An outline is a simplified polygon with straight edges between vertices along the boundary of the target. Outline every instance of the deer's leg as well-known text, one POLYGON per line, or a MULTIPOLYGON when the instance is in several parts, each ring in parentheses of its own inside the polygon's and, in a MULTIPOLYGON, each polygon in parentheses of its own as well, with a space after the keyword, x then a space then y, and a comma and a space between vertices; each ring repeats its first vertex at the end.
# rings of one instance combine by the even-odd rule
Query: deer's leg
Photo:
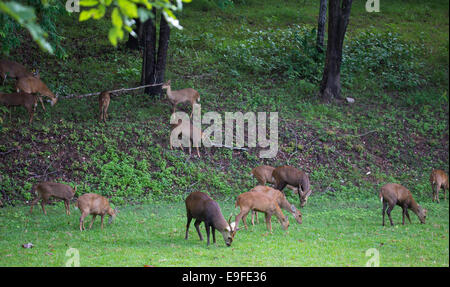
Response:
POLYGON ((392 227, 394 225, 392 219, 391 215, 391 211, 392 211, 395 205, 391 204, 389 204, 389 208, 388 206, 387 213, 392 227))
POLYGON ((254 223, 254 219, 256 212, 257 211, 252 211, 251 214, 252 212, 251 217, 251 224, 254 225, 256 225, 254 223))
POLYGON ((43 110, 46 111, 45 107, 43 103, 42 96, 37 97, 39 98, 39 100, 41 103, 43 110))
POLYGON ((411 221, 408 211, 408 210, 406 207, 405 212, 406 216, 410 223, 411 225, 411 221))
MULTIPOLYGON (((237 229, 240 221, 241 221, 242 218, 244 214, 248 213, 250 211, 245 208, 241 208, 241 209, 240 213, 236 216, 235 221, 235 229, 237 229)), ((245 225, 245 222, 244 223, 245 225)))
POLYGON ((43 196, 40 205, 41 203, 41 207, 42 209, 44 214, 47 215, 45 208, 45 204, 48 203, 48 199, 50 198, 46 197, 43 196))
POLYGON ((402 225, 406 225, 405 224, 406 211, 407 207, 403 206, 402 207, 402 225))
POLYGON ((97 215, 95 214, 94 213, 91 221, 91 222, 89 226, 89 229, 91 229, 94 221, 97 215))
POLYGON ((210 244, 210 226, 211 228, 210 224, 206 221, 205 220, 205 225, 207 237, 207 246, 211 245, 210 244))
POLYGON ((188 239, 188 233, 190 224, 192 220, 192 218, 188 213, 187 218, 186 230, 185 239, 188 239))
POLYGON ((382 214, 382 226, 386 225, 385 224, 385 214, 387 206, 387 202, 385 201, 383 201, 382 214))
POLYGON ((196 219, 196 221, 194 223, 195 228, 196 228, 198 234, 201 241, 203 240, 203 238, 200 231, 199 226, 201 222, 200 220, 196 219))
POLYGON ((34 205, 37 204, 37 203, 41 198, 39 194, 39 192, 37 196, 31 203, 30 212, 31 215, 34 205))
POLYGON ((214 245, 216 243, 215 232, 215 228, 212 224, 211 227, 211 229, 212 233, 213 241, 214 245))
POLYGON ((448 190, 448 186, 446 189, 444 186, 443 190, 444 194, 444 201, 446 201, 446 190, 448 190))
POLYGON ((271 218, 271 213, 267 212, 265 214, 266 226, 269 232, 272 233, 271 218))
POLYGON ((440 203, 439 198, 440 185, 438 184, 434 185, 436 186, 435 191, 435 200, 439 203, 440 203))
POLYGON ((66 212, 67 215, 70 215, 70 201, 67 199, 65 199, 64 202, 65 202, 66 212))

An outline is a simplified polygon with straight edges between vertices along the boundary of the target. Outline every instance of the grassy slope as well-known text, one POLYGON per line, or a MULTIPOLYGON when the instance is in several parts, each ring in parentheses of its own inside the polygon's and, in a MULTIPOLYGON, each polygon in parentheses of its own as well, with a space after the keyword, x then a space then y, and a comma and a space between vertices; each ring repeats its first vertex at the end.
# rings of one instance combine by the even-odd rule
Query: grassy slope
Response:
MULTIPOLYGON (((192 244, 201 247, 192 228, 190 241, 184 242, 184 209, 181 202, 190 190, 208 191, 222 201, 228 212, 236 195, 251 188, 256 182, 248 175, 251 168, 262 163, 255 148, 246 153, 215 149, 203 150, 203 159, 191 158, 182 152, 168 150, 168 106, 166 101, 152 100, 142 95, 124 95, 113 99, 109 111, 111 119, 107 127, 96 123, 97 107, 96 98, 62 100, 44 113, 39 109, 32 127, 25 126, 25 112, 19 108, 13 116, 12 124, 7 121, 0 132, 0 152, 14 151, 0 158, 1 179, 0 188, 19 204, 30 198, 31 185, 45 179, 79 184, 81 192, 100 192, 109 196, 114 203, 149 202, 141 207, 126 206, 116 224, 103 234, 97 231, 80 235, 77 231, 78 211, 67 220, 59 221, 63 213, 59 208, 52 212, 61 216, 25 216, 26 208, 2 208, 2 226, 14 231, 0 238, 1 265, 62 265, 67 240, 82 251, 84 239, 89 238, 96 255, 82 257, 82 265, 183 265, 211 265, 211 257, 217 265, 231 265, 230 256, 222 257, 222 251, 249 254, 252 249, 265 253, 264 257, 250 258, 241 255, 239 265, 312 265, 365 265, 365 249, 383 244, 381 265, 448 265, 448 202, 437 206, 430 201, 428 175, 432 168, 439 167, 448 170, 448 102, 429 100, 448 92, 448 1, 394 1, 382 4, 382 13, 366 15, 362 3, 354 4, 347 36, 353 37, 362 31, 397 31, 406 41, 418 41, 421 36, 428 49, 425 68, 436 80, 416 91, 386 91, 378 89, 375 81, 362 81, 354 89, 345 88, 345 94, 357 98, 356 105, 324 105, 315 100, 316 86, 300 81, 240 73, 239 77, 231 76, 228 68, 213 51, 213 38, 232 46, 245 39, 245 28, 254 31, 288 27, 293 24, 316 25, 317 1, 266 2, 262 10, 259 1, 249 1, 232 9, 204 8, 195 2, 180 15, 185 30, 172 32, 167 75, 177 88, 191 86, 201 91, 203 111, 280 111, 280 149, 277 158, 263 162, 274 165, 290 164, 299 166, 309 172, 315 193, 304 210, 305 222, 301 227, 291 224, 289 235, 284 235, 276 224, 274 235, 262 237, 276 244, 282 237, 290 248, 264 242, 255 246, 265 231, 262 224, 251 232, 241 232, 232 249, 225 249, 221 241, 218 248, 196 249, 201 255, 198 262, 174 262, 169 253, 191 251, 192 244), (431 210, 429 225, 418 225, 416 217, 411 226, 382 229, 380 225, 380 208, 374 194, 381 184, 390 181, 399 182, 410 188, 422 204, 431 210), (162 204, 154 199, 174 201, 175 211, 165 219, 171 227, 152 235, 157 226, 164 226, 158 216, 168 213, 162 204), (145 219, 146 233, 129 227, 125 222, 135 223, 145 219), (292 250, 315 256, 281 257, 292 250), (21 249, 20 244, 32 241, 37 247, 31 250, 21 249), (117 241, 104 249, 103 245, 112 238, 107 234, 117 234, 117 241), (123 257, 109 250, 127 250, 131 256, 123 257), (166 244, 167 237, 174 239, 170 246, 166 244), (347 199, 358 203, 345 205, 347 199), (275 250, 267 253, 267 245, 275 250), (359 208, 352 214, 354 204, 359 208)), ((107 22, 76 23, 75 18, 64 17, 60 24, 69 58, 63 61, 39 54, 26 44, 11 57, 27 64, 39 63, 42 77, 53 90, 62 94, 83 93, 135 85, 140 75, 140 53, 112 48, 106 40, 107 22)), ((295 203, 297 198, 288 196, 295 203)))

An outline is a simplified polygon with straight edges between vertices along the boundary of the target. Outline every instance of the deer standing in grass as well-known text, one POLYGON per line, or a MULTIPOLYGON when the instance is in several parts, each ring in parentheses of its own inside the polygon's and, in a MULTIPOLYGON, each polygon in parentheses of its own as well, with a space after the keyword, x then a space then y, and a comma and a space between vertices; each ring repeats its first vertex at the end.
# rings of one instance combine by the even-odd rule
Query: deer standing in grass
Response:
MULTIPOLYGON (((29 124, 33 123, 32 122, 37 103, 37 98, 35 95, 21 92, 22 93, 16 93, 6 94, 0 93, 0 103, 1 103, 9 107, 16 106, 23 106, 28 111, 29 115, 29 124)), ((11 118, 11 109, 10 111, 10 120, 11 118)))
POLYGON ((271 216, 275 214, 284 229, 287 230, 289 226, 289 221, 287 217, 283 214, 277 202, 278 201, 267 194, 260 192, 254 192, 251 191, 240 194, 237 198, 235 207, 240 206, 240 213, 236 216, 235 221, 235 228, 238 228, 239 221, 242 220, 246 229, 248 229, 246 219, 248 213, 252 211, 256 211, 265 213, 266 226, 269 232, 272 232, 271 220, 271 216))
POLYGON ((411 220, 409 216, 408 209, 411 209, 418 217, 421 223, 425 225, 427 210, 418 205, 412 196, 412 193, 402 185, 394 183, 389 183, 384 185, 379 193, 380 199, 383 205, 382 214, 383 219, 382 224, 384 227, 385 219, 385 213, 387 207, 387 212, 390 222, 392 226, 394 225, 391 216, 391 212, 395 205, 399 205, 403 209, 402 216, 402 224, 405 225, 405 215, 411 224, 411 220))
POLYGON ((201 241, 203 240, 199 227, 200 223, 204 221, 207 235, 207 245, 210 245, 210 231, 212 229, 213 243, 216 243, 215 234, 216 229, 221 232, 224 240, 227 246, 231 246, 233 240, 237 230, 233 228, 233 224, 230 224, 231 216, 228 222, 225 219, 218 204, 204 192, 191 192, 185 200, 187 215, 187 219, 185 239, 187 240, 188 238, 189 227, 192 219, 196 219, 194 225, 201 241))
POLYGON ((113 209, 111 208, 108 200, 104 197, 98 194, 92 193, 87 193, 79 197, 75 205, 80 209, 81 214, 80 221, 80 232, 86 229, 84 225, 84 221, 85 217, 91 214, 93 215, 92 220, 88 228, 91 229, 94 221, 97 215, 101 215, 101 228, 103 231, 103 223, 104 217, 107 213, 109 216, 109 223, 110 225, 118 213, 117 209, 113 209))
POLYGON ((298 193, 300 201, 300 207, 304 207, 306 204, 308 199, 312 192, 308 175, 306 173, 291 166, 283 166, 275 168, 273 171, 272 175, 275 180, 275 188, 281 191, 288 185, 298 188, 298 193))
POLYGON ((45 208, 45 203, 46 205, 51 197, 64 200, 65 207, 66 211, 66 215, 70 215, 70 201, 75 194, 76 190, 76 185, 74 189, 70 186, 65 184, 52 182, 43 182, 38 184, 33 187, 32 192, 37 191, 37 197, 32 201, 30 209, 30 213, 32 213, 33 207, 41 198, 41 206, 44 214, 47 215, 45 208))
MULTIPOLYGON (((252 192, 260 192, 265 194, 269 196, 276 201, 279 207, 291 213, 292 215, 296 220, 298 224, 302 224, 302 216, 301 212, 297 209, 296 209, 294 205, 288 202, 285 195, 280 191, 275 189, 268 186, 259 185, 249 191, 252 192)), ((254 218, 256 215, 256 220, 257 218, 257 212, 253 210, 251 221, 252 225, 254 225, 254 218)))
POLYGON ((107 112, 110 102, 110 97, 111 93, 108 91, 104 91, 100 93, 99 98, 99 109, 100 111, 99 116, 99 120, 104 122, 105 123, 108 116, 107 112))
POLYGON ((191 118, 194 108, 194 104, 200 102, 200 97, 198 91, 195 90, 191 88, 187 88, 179 90, 172 91, 171 88, 171 80, 168 80, 168 82, 164 83, 162 87, 162 89, 166 89, 166 92, 169 100, 173 107, 173 113, 175 113, 176 109, 176 105, 180 104, 181 103, 190 103, 192 107, 192 111, 190 115, 191 118))
POLYGON ((57 101, 57 96, 55 96, 51 90, 39 79, 32 76, 27 76, 29 77, 25 77, 19 78, 16 84, 16 88, 17 92, 21 91, 27 93, 33 94, 37 94, 40 102, 45 112, 45 108, 42 100, 42 96, 46 96, 46 97, 50 98, 52 107, 57 101))
POLYGON ((449 190, 449 182, 448 175, 442 170, 433 170, 430 176, 430 181, 433 193, 433 202, 436 201, 439 203, 439 191, 442 187, 444 194, 444 200, 446 200, 446 190, 449 190))
POLYGON ((3 59, 1 60, 0 61, 0 76, 3 80, 3 85, 4 85, 7 77, 18 79, 24 77, 30 77, 28 76, 39 78, 39 74, 38 72, 34 73, 32 73, 23 65, 19 63, 9 60, 3 59))

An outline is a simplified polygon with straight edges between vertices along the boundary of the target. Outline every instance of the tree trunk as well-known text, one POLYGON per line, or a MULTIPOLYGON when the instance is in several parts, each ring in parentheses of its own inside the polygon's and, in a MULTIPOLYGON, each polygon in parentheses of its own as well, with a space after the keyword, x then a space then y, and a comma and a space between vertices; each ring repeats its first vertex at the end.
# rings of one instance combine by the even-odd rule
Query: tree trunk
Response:
POLYGON ((129 37, 126 43, 126 47, 129 49, 139 50, 141 46, 143 46, 144 39, 143 36, 143 26, 139 19, 136 19, 136 27, 133 31, 135 32, 137 36, 135 37, 134 37, 131 35, 129 35, 129 37))
POLYGON ((324 43, 325 26, 327 11, 327 0, 320 0, 320 4, 318 22, 317 36, 317 40, 316 44, 317 46, 317 50, 321 53, 325 50, 323 49, 324 43))
MULTIPOLYGON (((163 15, 161 14, 160 28, 159 39, 157 59, 156 66, 156 71, 155 73, 156 79, 154 83, 160 83, 164 82, 165 71, 167 54, 169 44, 170 28, 163 15)), ((151 87, 151 94, 155 94, 162 95, 162 86, 151 87)))
MULTIPOLYGON (((156 77, 155 73, 156 69, 156 26, 154 21, 150 17, 144 24, 144 37, 143 35, 144 41, 143 64, 142 69, 141 84, 144 85, 154 83, 156 77)), ((147 87, 144 92, 150 95, 151 87, 147 87)), ((154 7, 153 10, 154 15, 156 14, 156 10, 154 7)))
POLYGON ((330 0, 329 3, 328 37, 325 68, 324 69, 322 81, 320 87, 320 95, 324 101, 328 101, 335 99, 342 99, 341 93, 340 72, 342 57, 343 42, 350 15, 352 0, 330 0))

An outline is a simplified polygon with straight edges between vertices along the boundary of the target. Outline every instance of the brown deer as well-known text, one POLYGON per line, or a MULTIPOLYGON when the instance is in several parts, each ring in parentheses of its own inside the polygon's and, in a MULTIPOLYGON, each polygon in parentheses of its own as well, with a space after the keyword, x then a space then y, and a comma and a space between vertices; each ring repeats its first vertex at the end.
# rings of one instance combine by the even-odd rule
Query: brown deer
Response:
MULTIPOLYGON (((28 111, 29 115, 29 124, 33 123, 32 122, 37 103, 37 98, 35 95, 27 93, 19 92, 21 93, 16 93, 6 94, 0 93, 0 103, 1 103, 9 107, 16 106, 23 106, 28 111)), ((11 116, 11 110, 10 112, 10 118, 11 116)))
POLYGON ((100 109, 99 119, 100 121, 104 121, 105 124, 108 116, 107 112, 110 102, 110 97, 111 93, 108 91, 104 91, 100 93, 99 98, 99 111, 100 109))
POLYGON ((41 206, 43 211, 46 216, 47 214, 45 208, 45 203, 46 205, 51 197, 64 200, 65 207, 66 211, 66 215, 70 215, 70 201, 73 197, 76 191, 76 185, 74 189, 70 186, 65 184, 52 182, 43 182, 35 185, 32 190, 32 193, 37 192, 37 197, 32 201, 30 209, 30 213, 32 213, 33 207, 41 198, 41 206))
MULTIPOLYGON (((272 174, 275 169, 276 168, 268 165, 262 165, 256 167, 252 169, 251 173, 257 180, 260 186, 261 185, 266 185, 266 183, 275 184, 275 180, 272 175, 272 174)), ((288 184, 287 187, 294 191, 295 195, 296 194, 298 193, 298 189, 288 184)))
POLYGON ((185 200, 187 215, 187 219, 185 239, 188 240, 188 233, 190 224, 192 219, 196 219, 194 225, 202 242, 203 238, 199 228, 200 222, 205 222, 207 237, 207 245, 210 245, 210 228, 212 231, 213 243, 216 243, 215 234, 216 229, 221 232, 226 245, 230 247, 237 230, 233 228, 233 224, 230 224, 231 216, 228 222, 225 219, 218 204, 204 192, 191 192, 185 200))
POLYGON ((40 78, 39 77, 39 75, 38 70, 36 73, 32 73, 28 71, 26 67, 19 63, 9 60, 4 59, 0 60, 0 75, 3 80, 3 86, 5 82, 7 77, 16 78, 16 79, 24 77, 30 77, 28 76, 40 78))
MULTIPOLYGON (((172 135, 175 131, 175 129, 179 129, 179 131, 178 135, 180 134, 185 137, 189 137, 189 145, 188 147, 189 151, 189 155, 191 155, 191 142, 193 147, 196 145, 196 147, 198 157, 201 157, 199 150, 199 146, 201 146, 201 141, 205 138, 205 134, 201 133, 203 132, 197 128, 189 121, 189 123, 184 122, 180 119, 179 119, 177 124, 173 124, 172 135), (199 135, 198 139, 194 139, 194 133, 197 133, 199 135)), ((175 146, 174 142, 173 141, 172 136, 170 136, 170 149, 173 149, 173 147, 178 147, 182 149, 183 151, 183 147, 181 142, 179 146, 175 146)))
POLYGON ((50 98, 52 107, 57 102, 57 98, 40 79, 30 76, 26 77, 19 78, 16 84, 16 88, 17 92, 21 91, 26 93, 37 94, 39 95, 39 99, 44 110, 45 112, 45 108, 42 100, 42 96, 46 96, 46 97, 50 98))
POLYGON ((277 168, 273 171, 272 175, 275 180, 275 189, 282 191, 288 184, 294 187, 298 188, 298 193, 300 201, 300 207, 304 207, 306 204, 308 199, 312 192, 308 175, 306 173, 291 166, 282 166, 277 168))
POLYGON ((418 217, 421 223, 425 225, 427 210, 423 208, 414 200, 410 191, 403 186, 399 184, 393 183, 389 183, 384 185, 379 193, 379 196, 383 204, 382 215, 383 220, 382 223, 384 227, 386 207, 389 219, 392 226, 394 225, 391 216, 391 212, 395 205, 399 205, 403 210, 402 217, 402 224, 405 225, 405 215, 411 224, 411 220, 409 216, 408 209, 411 209, 418 217))
MULTIPOLYGON (((250 192, 260 192, 265 194, 269 196, 276 201, 280 208, 281 208, 291 213, 296 220, 298 224, 302 224, 302 216, 301 212, 297 209, 296 209, 294 205, 289 203, 284 194, 280 191, 275 189, 268 186, 264 186, 260 185, 250 190, 250 192)), ((253 226, 254 224, 254 219, 255 215, 257 220, 257 213, 258 212, 254 211, 252 212, 252 216, 251 221, 253 226)))
POLYGON ((177 104, 190 102, 188 103, 190 103, 192 107, 192 111, 190 115, 191 118, 194 108, 194 104, 200 102, 200 97, 198 91, 195 90, 191 88, 187 88, 179 90, 172 91, 171 88, 171 80, 168 80, 168 82, 164 83, 162 87, 162 89, 166 89, 167 95, 169 100, 173 107, 173 113, 175 113, 176 107, 177 104))
POLYGON ((287 217, 283 214, 277 202, 277 200, 266 194, 261 192, 253 192, 249 191, 239 195, 236 202, 235 207, 240 206, 240 213, 236 216, 235 221, 235 225, 237 229, 238 227, 239 221, 242 220, 246 229, 248 229, 246 219, 247 215, 251 210, 265 213, 266 226, 269 232, 272 232, 271 220, 271 216, 275 214, 284 229, 287 230, 289 226, 289 222, 287 217))
POLYGON ((442 188, 444 192, 444 202, 446 199, 446 190, 449 190, 449 184, 448 175, 442 170, 433 170, 430 176, 430 181, 433 193, 433 202, 436 201, 439 203, 439 190, 442 188))
POLYGON ((92 193, 87 193, 79 197, 75 205, 80 209, 81 215, 80 220, 80 232, 86 229, 84 225, 84 221, 85 217, 91 214, 93 215, 92 220, 90 224, 89 229, 91 229, 94 221, 97 215, 101 215, 101 228, 103 231, 103 223, 104 217, 107 213, 109 216, 109 223, 110 225, 118 213, 117 209, 111 209, 108 199, 98 194, 92 193))

